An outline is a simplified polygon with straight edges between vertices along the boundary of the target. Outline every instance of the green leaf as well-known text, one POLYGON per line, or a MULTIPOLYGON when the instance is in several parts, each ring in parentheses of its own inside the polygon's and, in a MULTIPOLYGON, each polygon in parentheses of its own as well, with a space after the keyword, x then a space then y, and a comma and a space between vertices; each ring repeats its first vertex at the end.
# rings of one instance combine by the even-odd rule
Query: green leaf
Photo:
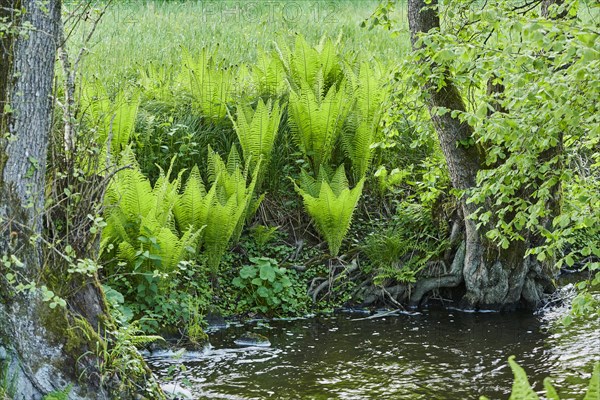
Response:
POLYGON ((571 267, 573 266, 575 261, 571 255, 567 255, 565 258, 565 261, 568 266, 571 267))
POLYGON ((590 382, 588 388, 586 395, 583 400, 600 400, 600 362, 596 362, 590 382))
POLYGON ((276 274, 274 268, 269 264, 264 264, 260 266, 260 278, 264 280, 269 280, 267 281, 272 282, 275 280, 276 274))
POLYGON ((257 277, 253 279, 252 279, 251 283, 256 286, 262 286, 263 284, 263 280, 261 278, 257 277))
POLYGON ((240 270, 240 277, 243 279, 255 278, 257 272, 255 267, 246 265, 240 270))
POLYGON ((262 286, 258 288, 256 292, 260 297, 267 298, 271 297, 271 293, 270 290, 263 286, 262 286))
POLYGON ((514 379, 511 396, 510 396, 509 400, 540 400, 536 393, 532 388, 528 380, 527 375, 523 368, 518 365, 515 360, 515 356, 510 356, 508 360, 510 366, 514 375, 514 379))
POLYGON ((560 398, 558 394, 552 384, 551 379, 547 377, 543 380, 545 391, 546 389, 546 398, 549 400, 560 400, 560 398))
POLYGON ((237 277, 232 280, 232 284, 236 287, 240 288, 244 288, 245 286, 244 282, 243 281, 240 277, 237 277))

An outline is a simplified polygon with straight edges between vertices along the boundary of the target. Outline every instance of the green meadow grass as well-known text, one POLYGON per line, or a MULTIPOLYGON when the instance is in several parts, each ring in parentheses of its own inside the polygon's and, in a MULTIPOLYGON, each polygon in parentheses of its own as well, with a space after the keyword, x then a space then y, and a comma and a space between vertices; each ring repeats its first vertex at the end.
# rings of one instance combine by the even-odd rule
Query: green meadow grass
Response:
MULTIPOLYGON (((120 86, 137 77, 138 70, 151 63, 174 65, 181 63, 181 49, 186 48, 194 52, 204 47, 215 50, 225 65, 245 63, 252 64, 259 50, 270 50, 282 41, 291 44, 296 34, 303 34, 309 43, 317 43, 324 35, 339 40, 341 53, 357 55, 363 60, 376 59, 389 67, 398 61, 409 48, 408 31, 400 27, 398 35, 393 35, 379 27, 370 30, 359 25, 376 10, 378 2, 370 0, 321 1, 317 0, 276 1, 189 1, 144 1, 118 2, 111 5, 87 46, 89 52, 82 61, 82 74, 84 79, 97 78, 107 86, 120 86)), ((80 48, 82 39, 90 27, 83 22, 69 40, 72 50, 80 48)), ((401 20, 405 22, 402 6, 398 11, 401 20)))

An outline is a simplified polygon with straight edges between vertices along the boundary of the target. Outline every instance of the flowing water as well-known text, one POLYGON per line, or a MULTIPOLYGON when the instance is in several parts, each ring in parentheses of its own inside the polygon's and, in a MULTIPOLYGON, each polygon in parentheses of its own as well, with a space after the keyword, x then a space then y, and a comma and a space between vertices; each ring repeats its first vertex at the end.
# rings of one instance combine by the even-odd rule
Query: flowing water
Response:
POLYGON ((558 321, 566 309, 559 309, 538 316, 527 313, 468 313, 457 310, 429 309, 421 312, 372 315, 346 312, 294 320, 254 321, 213 331, 209 334, 211 347, 202 352, 188 353, 178 357, 158 355, 148 357, 151 367, 163 381, 185 386, 198 399, 477 399, 483 394, 493 399, 507 399, 512 382, 512 374, 507 363, 508 356, 514 354, 536 389, 541 391, 543 377, 551 376, 563 399, 582 399, 594 362, 600 359, 600 320, 593 318, 564 328, 558 321), (246 331, 259 333, 270 338, 271 347, 237 347, 233 341, 246 331))

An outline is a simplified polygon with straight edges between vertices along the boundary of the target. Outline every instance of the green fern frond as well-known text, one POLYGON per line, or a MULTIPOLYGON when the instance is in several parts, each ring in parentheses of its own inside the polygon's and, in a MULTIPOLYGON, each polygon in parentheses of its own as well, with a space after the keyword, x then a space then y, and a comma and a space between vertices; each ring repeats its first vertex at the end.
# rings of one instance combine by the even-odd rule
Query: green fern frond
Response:
POLYGON ((596 400, 600 399, 600 362, 596 362, 595 364, 586 395, 583 400, 596 400))
POLYGON ((294 91, 290 92, 289 107, 289 120, 295 139, 304 155, 311 160, 312 167, 315 172, 324 164, 328 162, 332 154, 334 145, 341 131, 343 125, 353 104, 352 97, 346 92, 346 85, 342 84, 339 90, 332 86, 325 97, 317 96, 307 84, 302 84, 302 88, 298 93, 294 91))
POLYGON ((122 155, 122 159, 120 164, 124 169, 119 172, 112 181, 107 190, 110 194, 107 198, 118 203, 123 212, 130 218, 137 218, 138 216, 147 215, 152 206, 152 188, 149 181, 141 172, 131 150, 126 150, 122 155))
POLYGON ((137 257, 137 253, 138 249, 137 249, 129 242, 122 242, 118 245, 117 258, 124 261, 130 266, 134 265, 137 257))
POLYGON ((212 55, 204 48, 198 57, 193 57, 187 49, 183 51, 182 58, 184 66, 184 70, 180 73, 176 80, 180 88, 188 92, 191 97, 191 104, 193 108, 209 119, 216 120, 224 119, 227 113, 227 109, 226 105, 231 99, 233 91, 232 87, 235 80, 231 69, 221 68, 214 64, 212 55))
POLYGON ((209 268, 213 273, 217 271, 222 256, 226 250, 239 222, 245 211, 245 204, 239 204, 237 196, 231 196, 224 205, 217 199, 215 186, 213 186, 207 195, 208 205, 208 210, 204 235, 204 247, 207 254, 209 268))
POLYGON ((366 63, 362 63, 360 69, 358 79, 358 84, 356 90, 356 98, 357 96, 356 108, 362 120, 366 121, 374 127, 378 125, 381 116, 382 106, 387 96, 387 91, 384 86, 382 81, 381 74, 378 69, 371 69, 370 65, 366 63))
POLYGON ((551 379, 547 377, 548 378, 545 378, 543 382, 545 390, 546 390, 546 396, 547 400, 560 400, 560 398, 556 390, 552 384, 551 379))
POLYGON ((357 180, 365 176, 373 156, 373 150, 371 146, 375 141, 376 130, 373 127, 367 120, 362 120, 352 128, 343 130, 341 137, 342 146, 345 154, 351 163, 354 178, 357 180))
POLYGON ((183 192, 176 201, 173 209, 174 215, 180 230, 185 231, 191 228, 197 230, 202 227, 202 216, 205 212, 204 198, 206 197, 206 191, 200 175, 198 167, 194 166, 188 178, 183 192))
POLYGON ((293 80, 299 84, 305 83, 311 86, 314 84, 317 73, 320 67, 319 62, 320 60, 318 51, 311 47, 306 41, 302 35, 297 35, 295 43, 294 51, 292 54, 290 65, 290 74, 293 80))
POLYGON ((183 195, 179 195, 182 172, 175 179, 171 180, 173 162, 166 173, 161 169, 160 176, 152 189, 148 179, 143 176, 131 151, 126 149, 121 160, 122 167, 110 184, 105 199, 106 210, 105 217, 107 224, 102 233, 101 248, 103 252, 111 245, 117 248, 117 259, 126 262, 131 269, 140 269, 145 270, 159 268, 166 272, 170 271, 181 261, 187 257, 188 249, 197 247, 203 223, 194 224, 188 223, 196 218, 201 221, 206 219, 202 201, 204 191, 197 168, 191 172, 183 195), (177 223, 180 228, 187 222, 185 229, 177 230, 174 214, 176 209, 178 218, 177 223))
POLYGON ((213 148, 208 144, 207 155, 207 178, 209 184, 214 184, 220 174, 227 171, 226 165, 218 153, 212 149, 213 148))
POLYGON ((362 63, 357 76, 350 68, 345 71, 356 98, 356 106, 342 133, 342 143, 344 152, 351 162, 354 179, 357 180, 365 176, 373 155, 372 144, 378 140, 379 132, 379 124, 382 114, 383 104, 387 96, 381 76, 377 69, 372 69, 368 64, 362 63))
POLYGON ((172 181, 170 179, 174 161, 173 159, 169 169, 166 174, 163 169, 159 167, 160 174, 152 190, 153 202, 149 215, 153 218, 157 220, 160 225, 169 227, 173 231, 175 231, 173 216, 172 212, 178 198, 178 194, 181 182, 181 177, 184 171, 180 172, 177 178, 172 181))
MULTIPOLYGON (((222 256, 227 249, 231 240, 237 240, 251 206, 258 173, 260 169, 260 162, 256 167, 249 184, 246 183, 247 177, 246 168, 242 170, 242 163, 234 147, 231 151, 226 164, 220 156, 209 147, 208 152, 208 179, 211 185, 210 189, 206 192, 197 167, 193 168, 187 181, 183 193, 179 195, 173 210, 180 229, 188 229, 196 230, 204 227, 201 237, 204 250, 207 256, 209 269, 216 275, 222 256)), ((172 248, 168 251, 175 251, 179 248, 172 248)))
POLYGON ((321 67, 322 74, 327 85, 329 86, 338 81, 341 74, 340 61, 336 46, 330 38, 323 37, 316 49, 319 54, 319 60, 321 67))
MULTIPOLYGON (((337 256, 343 240, 350 226, 353 213, 356 207, 361 194, 365 179, 361 179, 353 189, 349 189, 346 177, 341 178, 340 174, 345 174, 342 166, 337 170, 330 184, 325 178, 321 181, 319 193, 316 197, 296 185, 295 187, 298 192, 303 198, 304 204, 307 211, 315 223, 320 234, 323 235, 329 246, 330 252, 332 256, 337 256), (335 186, 335 192, 331 187, 335 186)), ((314 187, 308 189, 314 191, 314 187)))
POLYGON ((134 131, 140 103, 140 93, 136 91, 130 93, 123 91, 118 92, 112 101, 103 85, 98 81, 86 88, 82 96, 82 108, 84 112, 84 120, 90 129, 95 128, 95 139, 102 151, 101 159, 118 159, 119 154, 126 148, 134 131))
POLYGON ((509 364, 514 375, 514 379, 511 396, 510 396, 509 400, 539 400, 539 398, 535 391, 532 389, 530 384, 528 380, 526 372, 516 362, 514 356, 510 356, 508 360, 509 364))
MULTIPOLYGON (((342 164, 335 172, 330 180, 328 180, 330 188, 336 196, 340 196, 343 191, 349 187, 349 183, 346 175, 345 170, 342 164)), ((325 178, 320 178, 323 179, 325 178)))
POLYGON ((173 271, 181 261, 189 260, 194 254, 198 246, 203 227, 199 229, 194 229, 190 227, 180 238, 168 229, 163 227, 157 235, 157 241, 160 248, 161 266, 164 272, 168 272, 173 271))
POLYGON ((231 149, 227 158, 226 168, 228 175, 233 175, 236 171, 240 171, 244 169, 244 166, 236 145, 232 145, 231 149))
POLYGON ((318 45, 314 47, 310 46, 302 35, 297 35, 293 51, 290 51, 288 47, 284 45, 278 48, 280 59, 288 75, 288 81, 294 90, 305 85, 315 89, 315 94, 322 93, 324 89, 329 88, 339 81, 341 77, 340 59, 335 44, 329 38, 323 37, 318 45), (321 82, 317 82, 320 78, 321 82))
POLYGON ((322 179, 316 179, 313 177, 302 168, 297 184, 297 186, 301 188, 304 193, 313 197, 318 197, 320 190, 322 179))
POLYGON ((244 158, 250 167, 250 171, 254 170, 257 163, 262 157, 264 169, 270 161, 272 152, 282 115, 282 110, 277 101, 273 103, 269 100, 265 104, 260 98, 258 104, 254 112, 250 107, 238 104, 237 117, 236 121, 231 117, 235 129, 242 148, 244 158))
POLYGON ((270 54, 260 51, 255 64, 252 68, 252 77, 259 94, 265 96, 274 97, 283 93, 286 89, 285 78, 285 67, 283 62, 274 54, 270 54))
POLYGON ((138 83, 141 88, 141 92, 145 100, 154 100, 166 103, 172 103, 174 96, 172 88, 173 84, 173 69, 168 67, 164 64, 158 65, 154 63, 150 62, 146 68, 141 69, 139 74, 138 83))

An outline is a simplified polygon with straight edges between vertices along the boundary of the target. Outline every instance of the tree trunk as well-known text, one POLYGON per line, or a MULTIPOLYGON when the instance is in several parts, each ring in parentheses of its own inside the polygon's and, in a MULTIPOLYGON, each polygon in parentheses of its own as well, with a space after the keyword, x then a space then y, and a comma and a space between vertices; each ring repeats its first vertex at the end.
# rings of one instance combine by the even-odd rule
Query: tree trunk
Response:
POLYGON ((3 49, 2 75, 9 77, 2 89, 2 98, 10 107, 10 114, 4 116, 7 130, 2 131, 2 166, 0 177, 0 213, 2 233, 0 237, 0 253, 14 262, 5 266, 1 283, 0 320, 0 351, 9 379, 15 381, 16 399, 38 399, 48 393, 74 383, 71 398, 104 398, 94 388, 76 384, 80 367, 94 367, 84 360, 78 360, 78 354, 67 348, 66 343, 68 322, 64 311, 59 307, 52 310, 42 297, 38 284, 42 266, 40 240, 35 238, 41 234, 44 201, 46 152, 52 112, 52 88, 56 47, 55 41, 60 15, 60 3, 56 0, 45 3, 33 0, 25 0, 20 4, 13 2, 7 6, 21 6, 26 10, 21 19, 31 24, 30 29, 24 24, 15 25, 20 29, 11 35, 12 46, 3 49), (15 282, 35 285, 32 290, 16 293, 14 283, 5 278, 9 273, 15 276, 15 282))
MULTIPOLYGON (((36 400, 53 391, 70 388, 68 399, 106 399, 110 396, 101 385, 101 367, 105 361, 99 357, 97 346, 103 342, 101 321, 106 320, 104 300, 95 284, 74 279, 80 285, 79 290, 72 298, 73 302, 65 307, 58 306, 51 308, 44 287, 45 271, 53 270, 52 266, 44 268, 41 239, 45 192, 46 156, 52 117, 52 91, 56 51, 56 42, 61 10, 60 0, 0 0, 0 11, 12 25, 10 33, 3 37, 0 50, 0 101, 2 106, 0 140, 0 260, 0 376, 7 376, 9 385, 15 388, 14 398, 20 400, 36 400), (25 290, 16 290, 19 284, 25 285, 25 290)), ((55 272, 55 279, 70 279, 55 272)))
MULTIPOLYGON (((549 278, 537 264, 531 262, 525 255, 528 245, 528 241, 511 243, 507 249, 498 247, 486 238, 484 228, 477 229, 476 222, 467 217, 473 214, 478 206, 466 203, 466 195, 460 199, 465 230, 466 249, 462 273, 466 291, 461 304, 469 308, 500 309, 513 307, 520 303, 530 307, 536 307, 541 304, 543 290, 549 278)), ((465 106, 460 93, 448 74, 441 88, 432 83, 425 84, 424 90, 427 96, 432 120, 438 135, 439 141, 446 160, 453 187, 467 193, 476 186, 476 178, 483 161, 473 140, 473 130, 471 126, 453 117, 451 111, 456 111, 465 112, 465 106), (431 110, 438 107, 443 107, 450 110, 441 116, 431 110)), ((408 15, 413 47, 417 51, 417 41, 419 34, 440 28, 440 23, 437 0, 427 3, 423 0, 408 0, 408 15)))

